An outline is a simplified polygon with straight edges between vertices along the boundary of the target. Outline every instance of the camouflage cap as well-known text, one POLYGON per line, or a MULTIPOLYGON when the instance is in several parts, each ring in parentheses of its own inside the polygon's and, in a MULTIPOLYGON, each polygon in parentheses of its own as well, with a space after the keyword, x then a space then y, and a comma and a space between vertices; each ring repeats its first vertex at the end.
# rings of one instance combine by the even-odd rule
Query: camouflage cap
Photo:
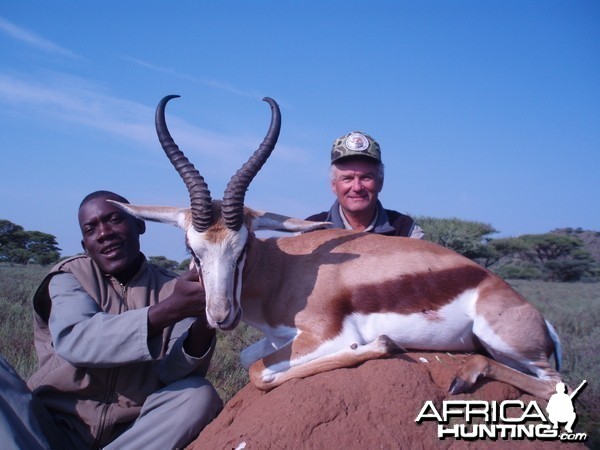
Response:
POLYGON ((354 156, 360 156, 372 158, 379 162, 382 162, 381 157, 380 145, 370 136, 364 133, 358 131, 354 131, 343 136, 335 140, 331 152, 331 164, 343 158, 354 156))

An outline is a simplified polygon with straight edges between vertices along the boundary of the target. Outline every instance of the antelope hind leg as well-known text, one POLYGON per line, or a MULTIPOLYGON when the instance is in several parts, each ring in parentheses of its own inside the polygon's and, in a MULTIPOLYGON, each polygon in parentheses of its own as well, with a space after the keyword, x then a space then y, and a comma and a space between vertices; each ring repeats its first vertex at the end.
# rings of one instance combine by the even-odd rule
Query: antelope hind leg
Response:
POLYGON ((250 379, 257 388, 263 390, 269 390, 293 378, 302 378, 339 368, 350 367, 369 360, 384 358, 404 351, 386 335, 382 335, 370 343, 363 345, 351 344, 330 353, 323 348, 326 344, 314 347, 311 351, 304 354, 295 355, 293 359, 290 359, 292 347, 296 348, 300 343, 302 334, 296 340, 273 353, 266 358, 259 360, 250 367, 250 379))
POLYGON ((481 376, 501 381, 516 387, 521 390, 538 397, 548 399, 555 391, 556 383, 561 381, 559 374, 549 367, 546 371, 546 376, 544 379, 526 374, 482 355, 474 355, 470 360, 461 367, 459 369, 449 388, 449 392, 453 394, 463 393, 473 386, 479 377, 481 376))

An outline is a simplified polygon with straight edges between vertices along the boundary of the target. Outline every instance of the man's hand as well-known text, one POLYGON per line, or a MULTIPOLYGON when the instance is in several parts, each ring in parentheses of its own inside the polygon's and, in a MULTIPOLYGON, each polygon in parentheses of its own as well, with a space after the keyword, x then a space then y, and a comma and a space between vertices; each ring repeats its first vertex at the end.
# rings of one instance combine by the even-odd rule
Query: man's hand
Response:
POLYGON ((199 280, 198 274, 194 271, 187 271, 178 278, 174 287, 173 293, 163 301, 150 307, 148 313, 148 323, 149 335, 152 336, 160 332, 165 328, 187 317, 201 317, 205 322, 205 297, 204 288, 202 284, 199 280))
POLYGON ((161 302, 150 307, 148 313, 148 329, 149 337, 159 333, 165 328, 187 317, 197 317, 195 321, 190 328, 188 336, 184 344, 185 351, 192 356, 199 357, 205 354, 209 349, 215 334, 215 330, 210 328, 206 320, 205 309, 205 294, 203 285, 196 270, 189 270, 180 276, 176 281, 172 295, 161 302))
POLYGON ((176 282, 173 293, 166 301, 172 302, 172 307, 178 310, 180 316, 180 320, 185 317, 205 316, 205 294, 203 285, 199 280, 198 273, 194 270, 188 270, 179 277, 176 282))
POLYGON ((184 348, 187 353, 192 356, 199 357, 205 354, 209 349, 215 334, 215 330, 209 326, 206 319, 205 304, 205 293, 203 284, 196 270, 189 270, 183 274, 177 281, 173 295, 183 298, 191 298, 190 308, 193 313, 188 316, 197 316, 196 320, 190 328, 188 336, 184 344, 184 348))

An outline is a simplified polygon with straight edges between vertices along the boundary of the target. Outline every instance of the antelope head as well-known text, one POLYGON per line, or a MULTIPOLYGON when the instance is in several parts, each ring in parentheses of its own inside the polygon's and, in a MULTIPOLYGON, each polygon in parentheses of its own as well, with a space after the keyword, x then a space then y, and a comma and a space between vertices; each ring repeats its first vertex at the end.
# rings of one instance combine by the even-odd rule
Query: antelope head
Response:
POLYGON ((204 283, 206 298, 206 315, 210 326, 224 330, 230 330, 236 327, 242 316, 241 302, 242 278, 248 244, 254 237, 254 230, 272 230, 292 232, 307 231, 327 227, 330 223, 305 221, 267 212, 256 211, 244 206, 245 195, 250 183, 273 151, 280 132, 281 118, 279 107, 273 99, 267 97, 263 99, 270 105, 272 113, 270 127, 261 145, 228 182, 222 201, 213 201, 205 180, 174 142, 166 125, 165 108, 168 101, 179 96, 171 95, 163 98, 157 107, 155 121, 158 138, 165 153, 183 180, 189 193, 191 208, 156 206, 139 206, 114 202, 126 211, 138 218, 175 225, 183 229, 186 236, 186 244, 191 253, 196 268, 204 283))

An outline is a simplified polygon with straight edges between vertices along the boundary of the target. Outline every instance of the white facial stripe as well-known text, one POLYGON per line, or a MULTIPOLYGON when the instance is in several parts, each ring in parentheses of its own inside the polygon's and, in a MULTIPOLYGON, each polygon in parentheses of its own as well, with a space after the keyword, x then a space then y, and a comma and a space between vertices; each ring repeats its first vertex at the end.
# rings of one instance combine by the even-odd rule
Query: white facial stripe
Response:
POLYGON ((243 271, 246 259, 246 253, 243 249, 241 256, 238 261, 237 266, 235 277, 235 306, 241 308, 241 295, 243 283, 243 271))
POLYGON ((191 228, 187 230, 187 236, 188 244, 195 255, 200 261, 206 295, 207 313, 207 318, 212 327, 220 326, 225 328, 233 324, 240 311, 240 300, 242 285, 241 281, 235 286, 236 270, 240 263, 243 268, 244 259, 237 261, 246 244, 248 236, 248 230, 243 226, 239 231, 235 231, 224 229, 219 237, 214 235, 209 238, 206 233, 200 233, 191 228))

